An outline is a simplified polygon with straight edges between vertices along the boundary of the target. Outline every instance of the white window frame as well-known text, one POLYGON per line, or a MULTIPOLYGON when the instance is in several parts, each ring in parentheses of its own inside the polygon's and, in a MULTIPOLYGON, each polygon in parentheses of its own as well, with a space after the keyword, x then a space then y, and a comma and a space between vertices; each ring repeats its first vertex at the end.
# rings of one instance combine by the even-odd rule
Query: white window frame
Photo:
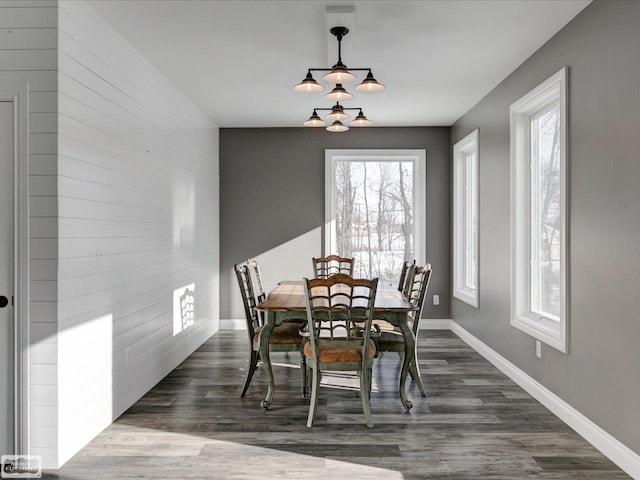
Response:
POLYGON ((426 150, 422 149, 325 149, 325 240, 324 247, 325 255, 333 253, 332 246, 336 245, 335 196, 336 191, 335 180, 335 169, 337 161, 353 161, 357 162, 368 161, 394 161, 413 162, 413 190, 414 196, 413 200, 414 216, 414 255, 418 264, 424 264, 426 260, 426 150))
POLYGON ((478 250, 479 214, 479 158, 478 139, 479 133, 476 129, 454 145, 453 150, 454 173, 453 214, 453 283, 454 287, 453 296, 476 308, 479 306, 479 254, 478 250), (475 250, 476 255, 473 278, 475 287, 468 285, 470 265, 473 261, 469 251, 470 243, 475 250), (474 203, 476 214, 475 219, 471 218, 469 201, 474 203), (469 195, 470 186, 472 187, 473 195, 469 195))
POLYGON ((511 155, 511 325, 564 353, 568 353, 568 266, 567 243, 568 234, 567 195, 567 115, 568 69, 565 67, 512 105, 510 109, 511 155), (531 176, 532 172, 531 151, 531 134, 530 125, 532 116, 554 103, 559 103, 560 109, 559 129, 560 195, 560 314, 558 319, 543 316, 532 311, 531 302, 531 214, 531 176))

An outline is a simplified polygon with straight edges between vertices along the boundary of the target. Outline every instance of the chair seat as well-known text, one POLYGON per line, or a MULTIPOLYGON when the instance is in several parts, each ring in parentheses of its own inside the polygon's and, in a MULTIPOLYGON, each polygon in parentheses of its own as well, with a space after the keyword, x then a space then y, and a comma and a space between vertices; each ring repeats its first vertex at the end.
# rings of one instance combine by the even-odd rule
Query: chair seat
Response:
POLYGON ((393 345, 404 346, 404 339, 400 331, 394 331, 392 332, 382 332, 377 338, 376 336, 376 341, 379 346, 384 345, 393 345))
MULTIPOLYGON (((300 323, 296 322, 286 322, 277 326, 273 329, 269 339, 269 344, 301 344, 304 339, 299 333, 300 323)), ((258 327, 255 331, 253 342, 255 343, 259 343, 259 335, 262 327, 258 327)))
MULTIPOLYGON (((319 344, 319 361, 328 363, 339 362, 361 362, 362 347, 355 345, 337 345, 334 343, 329 345, 325 344, 319 344)), ((311 344, 308 340, 304 346, 304 353, 306 357, 310 359, 313 358, 313 352, 311 344)), ((376 350, 375 343, 371 340, 369 340, 368 358, 371 359, 375 356, 376 350)))

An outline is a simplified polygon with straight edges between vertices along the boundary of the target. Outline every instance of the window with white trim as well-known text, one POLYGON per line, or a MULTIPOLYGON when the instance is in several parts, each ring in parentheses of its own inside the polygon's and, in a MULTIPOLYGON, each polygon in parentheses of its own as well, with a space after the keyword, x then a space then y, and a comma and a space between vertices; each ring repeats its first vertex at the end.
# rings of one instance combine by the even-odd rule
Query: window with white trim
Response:
POLYGON ((511 324, 547 344, 565 353, 568 349, 567 276, 567 68, 565 67, 546 81, 511 106, 511 186, 512 216, 511 221, 512 263, 511 324))
POLYGON ((478 130, 475 130, 454 145, 453 153, 454 157, 453 230, 453 265, 454 297, 459 299, 477 308, 478 304, 478 163, 478 130))
POLYGON ((414 259, 420 264, 425 262, 425 234, 426 151, 422 150, 403 149, 395 150, 380 149, 368 150, 337 150, 327 149, 325 153, 326 162, 325 181, 325 253, 354 258, 354 276, 364 278, 379 278, 379 287, 395 287, 404 261, 414 259))

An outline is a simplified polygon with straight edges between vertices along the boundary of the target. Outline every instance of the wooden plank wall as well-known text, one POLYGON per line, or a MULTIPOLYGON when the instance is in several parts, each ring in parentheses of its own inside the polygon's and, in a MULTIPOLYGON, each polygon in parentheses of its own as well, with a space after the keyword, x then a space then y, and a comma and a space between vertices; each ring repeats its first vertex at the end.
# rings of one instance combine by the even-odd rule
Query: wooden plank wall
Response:
POLYGON ((13 0, 0 2, 0 83, 29 83, 29 144, 30 272, 30 443, 32 454, 41 455, 45 464, 50 465, 57 461, 57 407, 58 403, 57 380, 57 201, 57 23, 57 2, 48 0, 30 1, 13 0))
POLYGON ((68 1, 59 3, 58 192, 58 298, 59 462, 63 463, 182 361, 218 329, 218 182, 218 127, 180 93, 84 2, 68 1), (195 284, 195 325, 176 335, 173 330, 173 291, 191 283, 195 284))

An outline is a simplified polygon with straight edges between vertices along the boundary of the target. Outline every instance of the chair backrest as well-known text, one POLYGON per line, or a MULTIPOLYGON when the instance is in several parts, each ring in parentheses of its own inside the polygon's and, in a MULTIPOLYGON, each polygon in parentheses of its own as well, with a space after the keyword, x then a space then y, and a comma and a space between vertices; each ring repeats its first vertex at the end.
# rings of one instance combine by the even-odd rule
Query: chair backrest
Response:
POLYGON ((337 274, 346 274, 350 276, 353 276, 354 263, 353 258, 347 258, 336 255, 330 255, 326 257, 314 258, 312 259, 314 271, 314 277, 316 278, 325 279, 337 274))
POLYGON ((362 347, 362 359, 369 358, 371 326, 378 279, 354 279, 350 276, 345 274, 337 274, 325 279, 304 279, 307 314, 311 344, 314 354, 314 358, 319 358, 318 349, 320 344, 333 343, 344 346, 358 345, 362 347))
POLYGON ((250 341, 253 341, 256 329, 263 325, 263 316, 255 309, 259 301, 255 293, 254 287, 252 267, 250 263, 244 262, 245 263, 233 265, 236 274, 242 297, 246 320, 247 329, 250 341))
POLYGON ((423 266, 415 266, 410 267, 407 279, 407 286, 405 294, 407 298, 417 309, 409 314, 413 322, 412 328, 415 335, 417 332, 418 326, 422 312, 432 270, 431 264, 428 263, 423 266))
POLYGON ((258 264, 254 259, 248 258, 245 263, 248 267, 253 281, 254 290, 253 288, 254 293, 257 303, 259 303, 266 299, 266 294, 264 290, 261 274, 260 268, 258 264))
POLYGON ((416 261, 415 259, 411 261, 404 261, 402 268, 398 284, 397 290, 406 294, 405 290, 407 286, 407 275, 411 267, 416 265, 416 261))

